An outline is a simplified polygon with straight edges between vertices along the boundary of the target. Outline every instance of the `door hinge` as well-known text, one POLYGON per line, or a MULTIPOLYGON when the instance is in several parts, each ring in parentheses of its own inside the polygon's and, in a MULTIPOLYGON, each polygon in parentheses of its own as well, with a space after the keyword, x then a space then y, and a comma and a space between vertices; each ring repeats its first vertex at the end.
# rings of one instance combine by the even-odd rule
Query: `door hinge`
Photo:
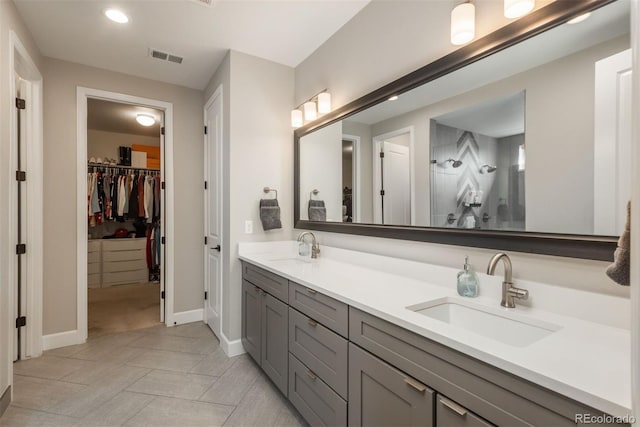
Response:
POLYGON ((165 127, 163 127, 165 126, 161 127, 160 132, 161 130, 161 135, 165 135, 165 127))
POLYGON ((385 156, 384 152, 380 152, 380 156, 378 157, 383 158, 385 157, 385 156))
POLYGON ((16 108, 21 110, 26 109, 26 101, 23 99, 17 97, 16 100, 16 108))
POLYGON ((206 290, 204 293, 204 299, 207 300, 208 300, 208 293, 206 290))
POLYGON ((207 181, 204 181, 204 188, 205 190, 208 189, 208 185, 207 181))
POLYGON ((166 241, 165 237, 163 237, 165 236, 161 237, 161 244, 162 244, 164 245, 166 241))
POLYGON ((21 317, 16 318, 16 328, 20 328, 21 327, 26 326, 26 320, 27 320, 25 316, 21 316, 21 317))
POLYGON ((381 190, 380 193, 381 196, 384 196, 385 195, 385 191, 383 190, 381 190))
POLYGON ((16 181, 22 182, 26 181, 26 172, 24 171, 16 171, 16 181))
POLYGON ((165 291, 161 291, 161 299, 165 299, 165 291))
POLYGON ((161 189, 164 190, 165 188, 165 182, 163 182, 165 181, 161 182, 161 189))
POLYGON ((204 244, 207 245, 208 241, 207 236, 205 236, 204 239, 204 244))
POLYGON ((206 126, 204 126, 204 134, 207 135, 208 133, 208 127, 206 126))
POLYGON ((16 254, 19 255, 26 254, 26 244, 17 244, 16 247, 16 254))

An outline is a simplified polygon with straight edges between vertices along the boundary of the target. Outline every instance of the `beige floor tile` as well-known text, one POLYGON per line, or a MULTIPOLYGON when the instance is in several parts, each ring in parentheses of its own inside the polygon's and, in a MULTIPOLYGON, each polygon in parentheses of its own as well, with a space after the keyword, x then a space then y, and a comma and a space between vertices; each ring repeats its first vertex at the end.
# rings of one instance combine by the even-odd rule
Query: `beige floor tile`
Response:
POLYGON ((74 354, 70 357, 77 359, 89 360, 93 361, 111 363, 125 363, 137 356, 145 352, 145 349, 126 346, 117 346, 113 347, 106 345, 102 345, 98 346, 92 347, 74 354))
POLYGON ((94 366, 95 362, 84 361, 54 356, 44 355, 40 357, 21 361, 14 364, 14 373, 18 375, 29 376, 48 379, 59 379, 82 368, 89 368, 94 366))
POLYGON ((40 410, 47 410, 57 404, 79 393, 86 391, 88 387, 83 385, 68 383, 59 381, 14 375, 13 397, 12 406, 40 410))
POLYGON ((221 426, 233 411, 235 407, 164 397, 158 397, 125 424, 128 426, 150 426, 154 427, 167 426, 173 427, 178 426, 184 427, 221 426))
POLYGON ((237 361, 224 373, 200 399, 204 401, 215 403, 233 405, 238 405, 243 397, 256 380, 260 374, 258 367, 245 355, 239 357, 237 361))
POLYGON ((98 362, 93 366, 81 369, 62 378, 61 381, 69 382, 88 385, 103 385, 109 382, 120 382, 128 386, 151 371, 146 368, 103 362, 98 362))
POLYGON ((152 401, 156 397, 145 394, 131 393, 125 391, 118 394, 101 406, 95 409, 78 423, 83 426, 120 426, 122 425, 137 414, 152 401))
POLYGON ((203 355, 156 350, 148 350, 146 351, 127 362, 128 365, 144 367, 155 369, 183 372, 190 372, 204 357, 203 355))
POLYGON ((207 356, 191 370, 191 373, 203 374, 204 375, 219 376, 223 375, 225 371, 231 367, 238 359, 237 357, 229 358, 224 352, 221 347, 216 350, 207 356))
POLYGON ((249 389, 232 415, 224 426, 273 426, 279 418, 282 411, 287 408, 284 399, 275 387, 267 378, 260 376, 249 389))
POLYGON ((138 380, 127 388, 128 391, 185 399, 196 400, 205 393, 217 379, 217 377, 171 372, 168 371, 154 370, 138 380))
POLYGON ((198 345, 198 339, 194 338, 175 336, 160 334, 147 334, 129 345, 133 347, 139 347, 158 350, 162 350, 178 352, 202 354, 198 345))
POLYGON ((209 327, 203 322, 196 322, 192 323, 170 327, 161 326, 149 328, 140 331, 140 332, 154 334, 160 334, 193 338, 204 338, 215 337, 215 336, 209 327))
POLYGON ((21 408, 14 406, 10 406, 0 419, 0 426, 5 427, 63 427, 76 425, 77 420, 73 418, 34 410, 21 408))
POLYGON ((308 424, 291 404, 287 402, 284 408, 282 408, 276 419, 273 427, 308 427, 308 424))

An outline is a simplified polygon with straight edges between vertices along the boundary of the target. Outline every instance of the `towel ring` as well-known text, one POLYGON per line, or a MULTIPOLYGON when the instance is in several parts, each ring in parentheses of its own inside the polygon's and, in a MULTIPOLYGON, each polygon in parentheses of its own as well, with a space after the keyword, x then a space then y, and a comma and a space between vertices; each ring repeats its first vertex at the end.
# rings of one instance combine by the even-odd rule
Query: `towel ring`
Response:
POLYGON ((312 200, 312 195, 318 195, 319 193, 320 192, 316 189, 315 189, 311 191, 310 194, 309 200, 312 200))
POLYGON ((267 194, 270 192, 274 192, 275 193, 275 197, 276 201, 278 197, 277 193, 277 190, 269 187, 264 187, 263 190, 264 193, 267 194))

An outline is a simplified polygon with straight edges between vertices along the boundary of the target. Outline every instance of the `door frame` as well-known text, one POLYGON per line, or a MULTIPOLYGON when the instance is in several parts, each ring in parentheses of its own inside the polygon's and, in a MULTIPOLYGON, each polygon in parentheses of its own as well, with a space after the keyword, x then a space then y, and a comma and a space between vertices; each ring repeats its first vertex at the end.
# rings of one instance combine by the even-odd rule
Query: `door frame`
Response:
MULTIPOLYGON (((223 195, 224 185, 224 176, 223 171, 225 146, 223 142, 224 136, 224 127, 223 128, 221 138, 221 146, 218 158, 217 173, 217 183, 207 183, 210 185, 216 185, 218 189, 219 201, 219 219, 220 223, 219 240, 222 247, 220 254, 218 300, 220 304, 219 311, 219 331, 213 331, 221 342, 224 342, 223 336, 223 315, 224 309, 223 296, 224 288, 223 284, 226 248, 222 245, 224 232, 224 210, 222 204, 224 199, 223 195)), ((221 125, 224 126, 224 95, 223 85, 220 84, 206 102, 203 108, 203 115, 204 123, 207 123, 207 111, 219 97, 221 106, 220 114, 221 125)), ((207 143, 208 135, 204 134, 203 138, 204 160, 204 177, 208 177, 209 168, 208 161, 208 149, 209 147, 207 143)), ((207 270, 208 246, 204 245, 203 255, 204 263, 204 280, 203 282, 204 292, 208 292, 207 270)), ((204 234, 207 235, 207 220, 208 216, 207 193, 203 191, 204 211, 204 234)), ((204 299, 203 310, 203 321, 208 324, 207 317, 207 307, 208 301, 204 299)))
MULTIPOLYGON (((43 269, 43 122, 43 77, 18 35, 13 31, 9 31, 10 46, 9 57, 9 88, 11 100, 9 131, 10 139, 9 146, 10 166, 7 171, 9 187, 9 216, 10 236, 8 240, 9 254, 15 254, 18 220, 16 211, 17 207, 16 202, 17 194, 14 159, 17 151, 17 111, 13 104, 17 88, 15 78, 16 73, 25 80, 27 111, 34 113, 26 115, 24 149, 24 168, 27 172, 25 203, 26 234, 22 243, 26 243, 27 249, 25 256, 27 272, 23 285, 23 292, 27 324, 24 328, 24 358, 36 357, 42 355, 43 269)), ((12 323, 17 316, 15 304, 15 293, 17 273, 13 255, 8 270, 10 311, 12 323)), ((12 327, 11 344, 8 348, 13 359, 14 344, 12 327)))
POLYGON ((353 143, 352 166, 353 175, 352 182, 353 192, 352 197, 352 201, 355 212, 353 216, 353 223, 361 223, 361 169, 360 165, 361 157, 361 152, 360 148, 361 140, 360 136, 346 134, 342 134, 342 139, 353 143))
POLYGON ((380 202, 379 204, 381 179, 380 175, 381 171, 379 154, 384 141, 407 133, 409 134, 410 175, 410 192, 411 198, 410 202, 411 220, 411 226, 416 225, 415 196, 415 127, 413 125, 382 134, 372 137, 373 143, 373 187, 372 191, 373 201, 373 211, 374 223, 379 224, 381 221, 382 212, 380 202))
POLYGON ((164 323, 168 326, 174 326, 174 273, 175 257, 174 248, 175 234, 174 211, 174 175, 173 152, 173 104, 168 102, 125 94, 78 86, 77 92, 77 244, 77 328, 65 345, 82 343, 86 341, 88 334, 88 304, 87 267, 88 225, 85 219, 87 215, 86 208, 87 138, 87 125, 88 99, 98 99, 145 106, 164 111, 164 125, 165 129, 164 142, 161 146, 161 179, 165 184, 164 201, 161 205, 161 229, 162 235, 169 244, 163 246, 165 268, 161 268, 161 283, 164 283, 165 297, 164 303, 165 309, 164 323))

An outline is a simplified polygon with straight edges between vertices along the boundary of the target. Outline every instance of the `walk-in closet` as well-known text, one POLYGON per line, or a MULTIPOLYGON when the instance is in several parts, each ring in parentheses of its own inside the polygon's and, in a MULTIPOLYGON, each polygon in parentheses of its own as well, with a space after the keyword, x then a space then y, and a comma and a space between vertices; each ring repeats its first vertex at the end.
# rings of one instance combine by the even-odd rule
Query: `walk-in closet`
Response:
POLYGON ((161 323, 161 271, 163 267, 161 233, 162 209, 161 150, 162 112, 145 107, 99 99, 89 99, 87 113, 87 186, 88 258, 87 273, 88 295, 88 333, 90 337, 149 327, 161 323))

